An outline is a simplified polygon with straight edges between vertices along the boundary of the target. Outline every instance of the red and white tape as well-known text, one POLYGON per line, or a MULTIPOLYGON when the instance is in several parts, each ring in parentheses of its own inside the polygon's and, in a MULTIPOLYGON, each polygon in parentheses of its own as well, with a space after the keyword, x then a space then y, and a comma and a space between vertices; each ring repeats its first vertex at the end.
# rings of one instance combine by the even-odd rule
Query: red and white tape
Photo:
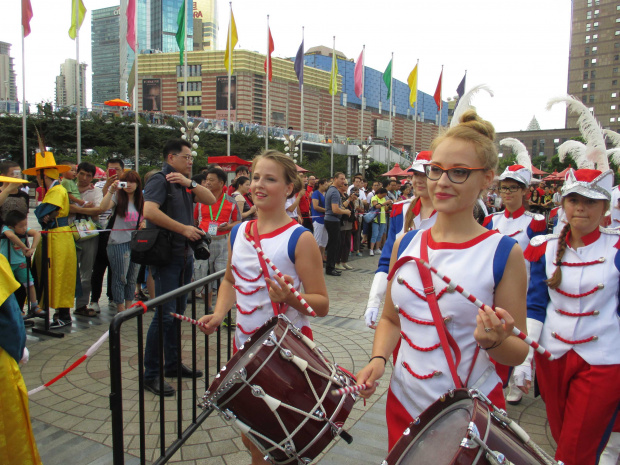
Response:
MULTIPOLYGON (((433 267, 423 259, 415 257, 412 257, 415 261, 420 263, 436 275, 445 282, 453 289, 482 310, 486 305, 482 301, 468 292, 459 285, 455 283, 448 277, 433 267)), ((512 333, 521 339, 529 345, 536 351, 550 360, 554 360, 554 356, 552 354, 530 338, 524 333, 517 328, 513 327, 512 333)))
MULTIPOLYGON (((365 384, 361 384, 353 386, 349 386, 337 389, 331 390, 331 394, 335 396, 342 396, 350 394, 371 388, 367 383, 365 384)), ((378 381, 374 383, 376 387, 380 384, 378 381)))
POLYGON ((248 234, 245 235, 247 239, 263 259, 281 279, 283 279, 289 289, 302 304, 308 312, 310 316, 315 317, 317 316, 314 311, 307 302, 295 288, 291 284, 284 280, 284 276, 265 254, 261 248, 254 242, 248 234))

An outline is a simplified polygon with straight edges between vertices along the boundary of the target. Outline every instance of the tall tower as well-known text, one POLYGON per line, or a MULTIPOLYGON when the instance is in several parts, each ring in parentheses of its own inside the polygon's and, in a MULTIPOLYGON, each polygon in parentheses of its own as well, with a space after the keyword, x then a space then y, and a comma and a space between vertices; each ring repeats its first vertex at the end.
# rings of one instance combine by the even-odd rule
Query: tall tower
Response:
POLYGON ((218 31, 217 14, 217 0, 194 0, 193 2, 194 40, 194 50, 217 50, 217 35, 218 31))
MULTIPOLYGON (((620 126, 620 8, 618 2, 608 0, 572 0, 572 12, 571 39, 569 57, 568 93, 581 100, 593 113, 603 127, 617 130, 620 126)), ((577 128, 577 116, 567 113, 566 120, 566 128, 577 128)))
POLYGON ((0 42, 0 102, 1 108, 6 111, 7 104, 5 103, 9 102, 9 107, 13 107, 16 105, 17 99, 16 77, 14 69, 14 59, 10 55, 11 44, 3 42, 0 42))
POLYGON ((119 59, 120 47, 119 33, 120 21, 120 6, 92 10, 92 31, 91 35, 92 49, 92 102, 94 108, 103 104, 105 101, 120 97, 120 63, 119 59))
MULTIPOLYGON (((193 4, 195 0, 137 0, 137 36, 139 53, 180 52, 176 41, 177 23, 177 17, 182 5, 186 1, 188 6, 186 11, 187 19, 187 39, 186 51, 193 51, 193 4)), ((126 98, 127 92, 127 81, 133 65, 135 57, 134 51, 129 47, 126 40, 127 20, 125 13, 128 1, 121 0, 120 11, 120 27, 119 31, 120 47, 121 98, 126 98)))
MULTIPOLYGON (((78 99, 76 83, 77 62, 73 59, 67 59, 60 67, 60 75, 56 77, 56 106, 76 106, 78 99)), ((86 70, 87 66, 84 62, 79 65, 80 81, 80 106, 84 109, 86 101, 86 70)))

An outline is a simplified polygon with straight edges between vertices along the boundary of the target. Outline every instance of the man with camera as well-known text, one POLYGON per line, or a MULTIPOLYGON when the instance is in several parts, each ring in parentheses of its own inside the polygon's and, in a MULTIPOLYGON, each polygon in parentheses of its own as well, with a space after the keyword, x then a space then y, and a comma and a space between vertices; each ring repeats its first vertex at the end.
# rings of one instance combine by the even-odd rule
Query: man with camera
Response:
MULTIPOLYGON (((206 179, 206 185, 216 200, 214 204, 210 205, 197 204, 194 211, 194 218, 199 228, 211 235, 210 255, 207 260, 196 260, 194 268, 195 279, 199 279, 216 272, 226 269, 228 257, 228 236, 233 227, 241 221, 241 215, 236 200, 225 192, 225 185, 227 178, 226 174, 221 168, 209 168, 206 179)), ((213 283, 209 283, 206 306, 208 312, 211 307, 213 283)))
MULTIPOLYGON (((152 266, 151 271, 155 282, 156 294, 159 296, 190 283, 192 279, 193 263, 193 251, 190 243, 203 242, 205 233, 194 226, 192 210, 193 201, 212 205, 216 200, 210 190, 189 179, 192 171, 193 159, 190 142, 180 139, 173 139, 166 143, 163 150, 164 162, 162 171, 150 177, 145 187, 143 215, 147 222, 147 228, 159 228, 171 232, 172 259, 166 266, 152 266)), ((164 347, 164 376, 176 378, 177 372, 178 344, 175 324, 179 323, 169 314, 173 312, 184 313, 187 298, 186 294, 157 308, 146 337, 144 385, 146 389, 156 394, 160 395, 159 376, 158 333, 158 313, 162 308, 164 347), (176 306, 179 299, 181 303, 180 309, 176 306)), ((183 377, 202 377, 202 371, 194 372, 183 364, 180 370, 183 377)), ((163 396, 174 396, 174 388, 164 380, 163 396)))

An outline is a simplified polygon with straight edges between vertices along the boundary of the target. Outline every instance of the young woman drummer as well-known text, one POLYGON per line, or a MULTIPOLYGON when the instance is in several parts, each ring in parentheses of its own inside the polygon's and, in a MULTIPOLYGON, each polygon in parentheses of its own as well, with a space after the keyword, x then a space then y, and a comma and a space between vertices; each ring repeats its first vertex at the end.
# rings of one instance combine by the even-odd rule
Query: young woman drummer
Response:
POLYGON ((388 358, 402 337, 388 393, 387 416, 389 447, 393 446, 411 421, 442 395, 457 387, 474 387, 486 395, 500 408, 505 404, 500 380, 488 356, 505 365, 518 365, 527 356, 528 347, 523 341, 511 335, 513 325, 525 328, 525 266, 522 252, 515 240, 486 229, 475 221, 472 211, 479 195, 489 187, 494 179, 498 156, 494 143, 495 131, 490 123, 481 119, 472 109, 461 116, 460 123, 433 141, 431 163, 426 166, 428 190, 437 214, 436 224, 426 231, 412 231, 397 239, 392 254, 387 294, 382 317, 377 326, 370 363, 358 373, 357 381, 374 387, 361 391, 361 396, 368 397, 375 391, 374 382, 383 375, 388 358), (442 281, 418 268, 412 257, 422 257, 490 306, 495 306, 495 312, 488 306, 481 310, 458 294, 448 291, 442 281))
MULTIPOLYGON (((528 327, 532 339, 539 342, 556 357, 553 361, 536 356, 536 376, 542 397, 545 402, 548 419, 552 434, 557 443, 556 458, 568 465, 595 465, 612 431, 610 445, 617 448, 620 436, 620 421, 617 415, 620 402, 620 321, 618 317, 620 282, 620 231, 598 227, 609 206, 614 172, 586 169, 569 172, 562 190, 562 205, 568 221, 559 235, 554 234, 533 238, 524 255, 531 262, 531 278, 527 297, 528 327)), ((515 369, 515 381, 527 393, 531 385, 531 355, 526 362, 515 369)), ((617 463, 617 449, 615 458, 607 463, 617 463)))
POLYGON ((394 203, 391 213, 388 234, 370 290, 365 317, 366 323, 368 327, 375 329, 381 302, 385 297, 387 286, 387 274, 389 270, 389 264, 393 246, 397 237, 410 230, 428 229, 435 223, 436 215, 427 188, 427 179, 423 167, 430 162, 431 151, 420 151, 408 171, 413 173, 414 198, 394 203))
MULTIPOLYGON (((284 313, 292 323, 312 339, 308 312, 280 278, 261 260, 245 234, 250 236, 285 276, 286 281, 292 284, 299 291, 302 284, 304 291, 302 295, 318 316, 325 316, 328 312, 329 303, 323 274, 316 271, 322 269, 322 257, 312 234, 287 215, 285 207, 286 200, 301 188, 301 182, 297 174, 296 167, 291 158, 277 151, 268 150, 253 160, 251 190, 254 204, 258 210, 258 219, 235 226, 230 234, 228 261, 226 273, 220 287, 218 298, 213 314, 202 317, 200 321, 207 325, 202 331, 210 335, 216 330, 234 303, 237 307, 234 346, 236 351, 255 332, 275 314, 284 313)), ((263 453, 243 435, 244 444, 250 449, 253 464, 264 464, 263 453)))

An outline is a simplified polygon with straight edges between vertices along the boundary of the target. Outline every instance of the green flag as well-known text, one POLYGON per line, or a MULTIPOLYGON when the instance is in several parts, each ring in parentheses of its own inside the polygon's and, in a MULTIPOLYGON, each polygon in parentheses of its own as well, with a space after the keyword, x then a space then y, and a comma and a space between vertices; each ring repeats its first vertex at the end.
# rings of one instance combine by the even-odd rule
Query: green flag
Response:
POLYGON ((177 23, 178 27, 176 35, 176 41, 179 47, 180 51, 180 64, 183 65, 183 60, 185 48, 186 28, 186 21, 185 6, 186 0, 183 0, 183 2, 177 18, 177 23))
POLYGON ((384 73, 383 74, 383 80, 388 89, 387 98, 389 100, 391 95, 391 91, 392 69, 392 61, 391 59, 384 73))

